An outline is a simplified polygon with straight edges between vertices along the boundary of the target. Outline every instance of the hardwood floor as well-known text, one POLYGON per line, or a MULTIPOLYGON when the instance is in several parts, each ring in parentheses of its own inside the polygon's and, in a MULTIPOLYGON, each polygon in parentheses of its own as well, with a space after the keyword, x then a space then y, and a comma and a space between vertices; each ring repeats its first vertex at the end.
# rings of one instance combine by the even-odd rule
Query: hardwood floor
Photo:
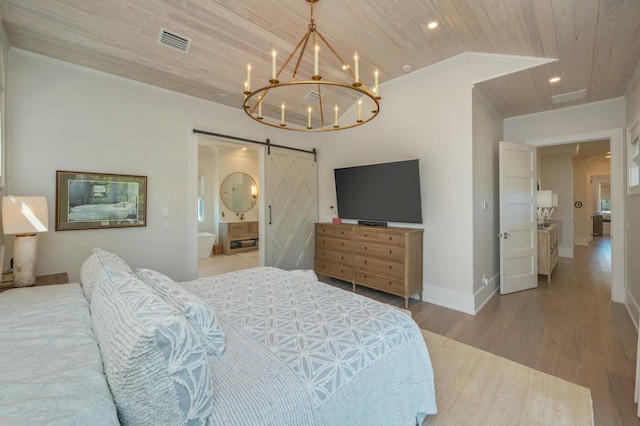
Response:
MULTIPOLYGON (((595 425, 640 425, 640 420, 636 415, 637 407, 633 401, 634 391, 637 333, 624 305, 610 302, 610 269, 611 242, 608 237, 598 237, 589 247, 575 246, 574 259, 560 258, 548 285, 546 276, 539 276, 538 288, 509 295, 495 295, 477 316, 469 315, 413 299, 408 304, 414 318, 420 327, 589 388, 592 394, 595 420, 595 425)), ((403 306, 402 298, 358 287, 357 292, 387 303, 403 306)), ((351 284, 328 279, 324 282, 350 290, 351 284)))

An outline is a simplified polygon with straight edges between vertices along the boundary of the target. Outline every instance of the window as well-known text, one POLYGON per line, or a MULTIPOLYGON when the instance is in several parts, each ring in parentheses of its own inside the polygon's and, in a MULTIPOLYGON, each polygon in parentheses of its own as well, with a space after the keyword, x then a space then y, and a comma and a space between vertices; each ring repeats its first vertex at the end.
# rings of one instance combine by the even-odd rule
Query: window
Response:
POLYGON ((611 199, 606 199, 602 198, 604 199, 600 199, 600 212, 610 214, 611 212, 611 199))
POLYGON ((198 176, 198 192, 199 196, 197 200, 197 207, 198 221, 203 223, 204 219, 204 200, 205 202, 204 195, 204 177, 202 176, 198 176))

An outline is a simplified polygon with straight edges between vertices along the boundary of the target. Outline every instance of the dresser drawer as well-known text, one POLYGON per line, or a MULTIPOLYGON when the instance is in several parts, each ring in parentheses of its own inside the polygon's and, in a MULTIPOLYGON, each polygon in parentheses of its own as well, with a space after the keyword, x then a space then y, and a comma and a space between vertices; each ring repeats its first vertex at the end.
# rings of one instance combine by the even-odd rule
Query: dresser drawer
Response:
POLYGON ((356 253, 369 256, 379 257, 385 259, 397 260, 404 262, 405 256, 405 249, 404 245, 400 246, 390 245, 384 245, 363 241, 356 241, 356 253))
POLYGON ((349 265, 342 265, 335 263, 330 262, 316 258, 315 265, 315 273, 345 280, 351 282, 353 278, 353 268, 349 265))
POLYGON ((361 256, 356 256, 356 270, 358 271, 378 273, 401 279, 401 281, 404 277, 404 264, 401 262, 390 261, 385 259, 380 259, 361 256))
POLYGON ((351 253, 353 250, 353 240, 346 240, 330 237, 326 237, 320 236, 316 238, 316 250, 320 250, 324 249, 331 250, 335 250, 343 252, 347 252, 351 253))
POLYGON ((322 249, 316 249, 316 259, 320 261, 329 261, 344 264, 351 265, 353 262, 353 256, 351 252, 340 252, 332 250, 322 249))
POLYGON ((386 277, 368 272, 358 271, 357 270, 355 279, 356 283, 364 286, 396 295, 404 295, 404 280, 398 278, 386 277))
POLYGON ((322 236, 335 237, 337 238, 352 239, 354 234, 353 228, 345 226, 340 226, 325 224, 320 224, 316 226, 316 237, 322 236))
POLYGON ((404 246, 405 242, 405 237, 404 233, 394 232, 390 232, 387 230, 366 230, 358 229, 356 239, 359 241, 376 242, 383 243, 386 245, 393 245, 404 246))

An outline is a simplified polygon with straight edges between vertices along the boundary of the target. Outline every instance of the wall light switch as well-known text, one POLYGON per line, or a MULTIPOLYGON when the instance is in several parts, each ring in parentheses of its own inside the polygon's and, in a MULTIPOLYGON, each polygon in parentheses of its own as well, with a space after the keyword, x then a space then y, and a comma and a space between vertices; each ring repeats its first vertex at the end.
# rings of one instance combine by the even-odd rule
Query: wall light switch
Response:
POLYGON ((489 202, 485 201, 483 203, 483 209, 485 212, 488 208, 488 203, 489 202))
POLYGON ((167 230, 170 229, 170 224, 169 220, 164 220, 162 224, 162 228, 163 230, 167 230))
POLYGON ((164 217, 168 217, 169 215, 169 209, 168 207, 164 207, 162 210, 162 216, 164 217))

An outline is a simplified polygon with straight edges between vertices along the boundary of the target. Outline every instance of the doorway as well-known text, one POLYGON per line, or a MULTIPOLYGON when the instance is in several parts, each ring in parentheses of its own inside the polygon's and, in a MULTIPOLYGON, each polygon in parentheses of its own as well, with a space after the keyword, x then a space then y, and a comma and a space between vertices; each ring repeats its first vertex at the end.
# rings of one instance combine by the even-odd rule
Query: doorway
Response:
POLYGON ((260 204, 258 200, 261 194, 260 185, 259 147, 250 144, 231 142, 206 136, 199 136, 197 140, 198 166, 197 220, 198 242, 198 278, 258 266, 260 262, 260 245, 259 232, 260 204), (256 230, 252 233, 246 232, 234 237, 229 230, 238 226, 256 230))
MULTIPOLYGON (((526 144, 543 147, 608 140, 610 145, 611 197, 611 202, 615 206, 611 218, 611 300, 615 302, 624 303, 625 297, 624 267, 625 257, 625 236, 624 227, 625 219, 624 152, 623 128, 577 134, 572 134, 530 141, 526 144)), ((583 200, 572 200, 575 210, 587 211, 578 206, 584 204, 583 200)))

